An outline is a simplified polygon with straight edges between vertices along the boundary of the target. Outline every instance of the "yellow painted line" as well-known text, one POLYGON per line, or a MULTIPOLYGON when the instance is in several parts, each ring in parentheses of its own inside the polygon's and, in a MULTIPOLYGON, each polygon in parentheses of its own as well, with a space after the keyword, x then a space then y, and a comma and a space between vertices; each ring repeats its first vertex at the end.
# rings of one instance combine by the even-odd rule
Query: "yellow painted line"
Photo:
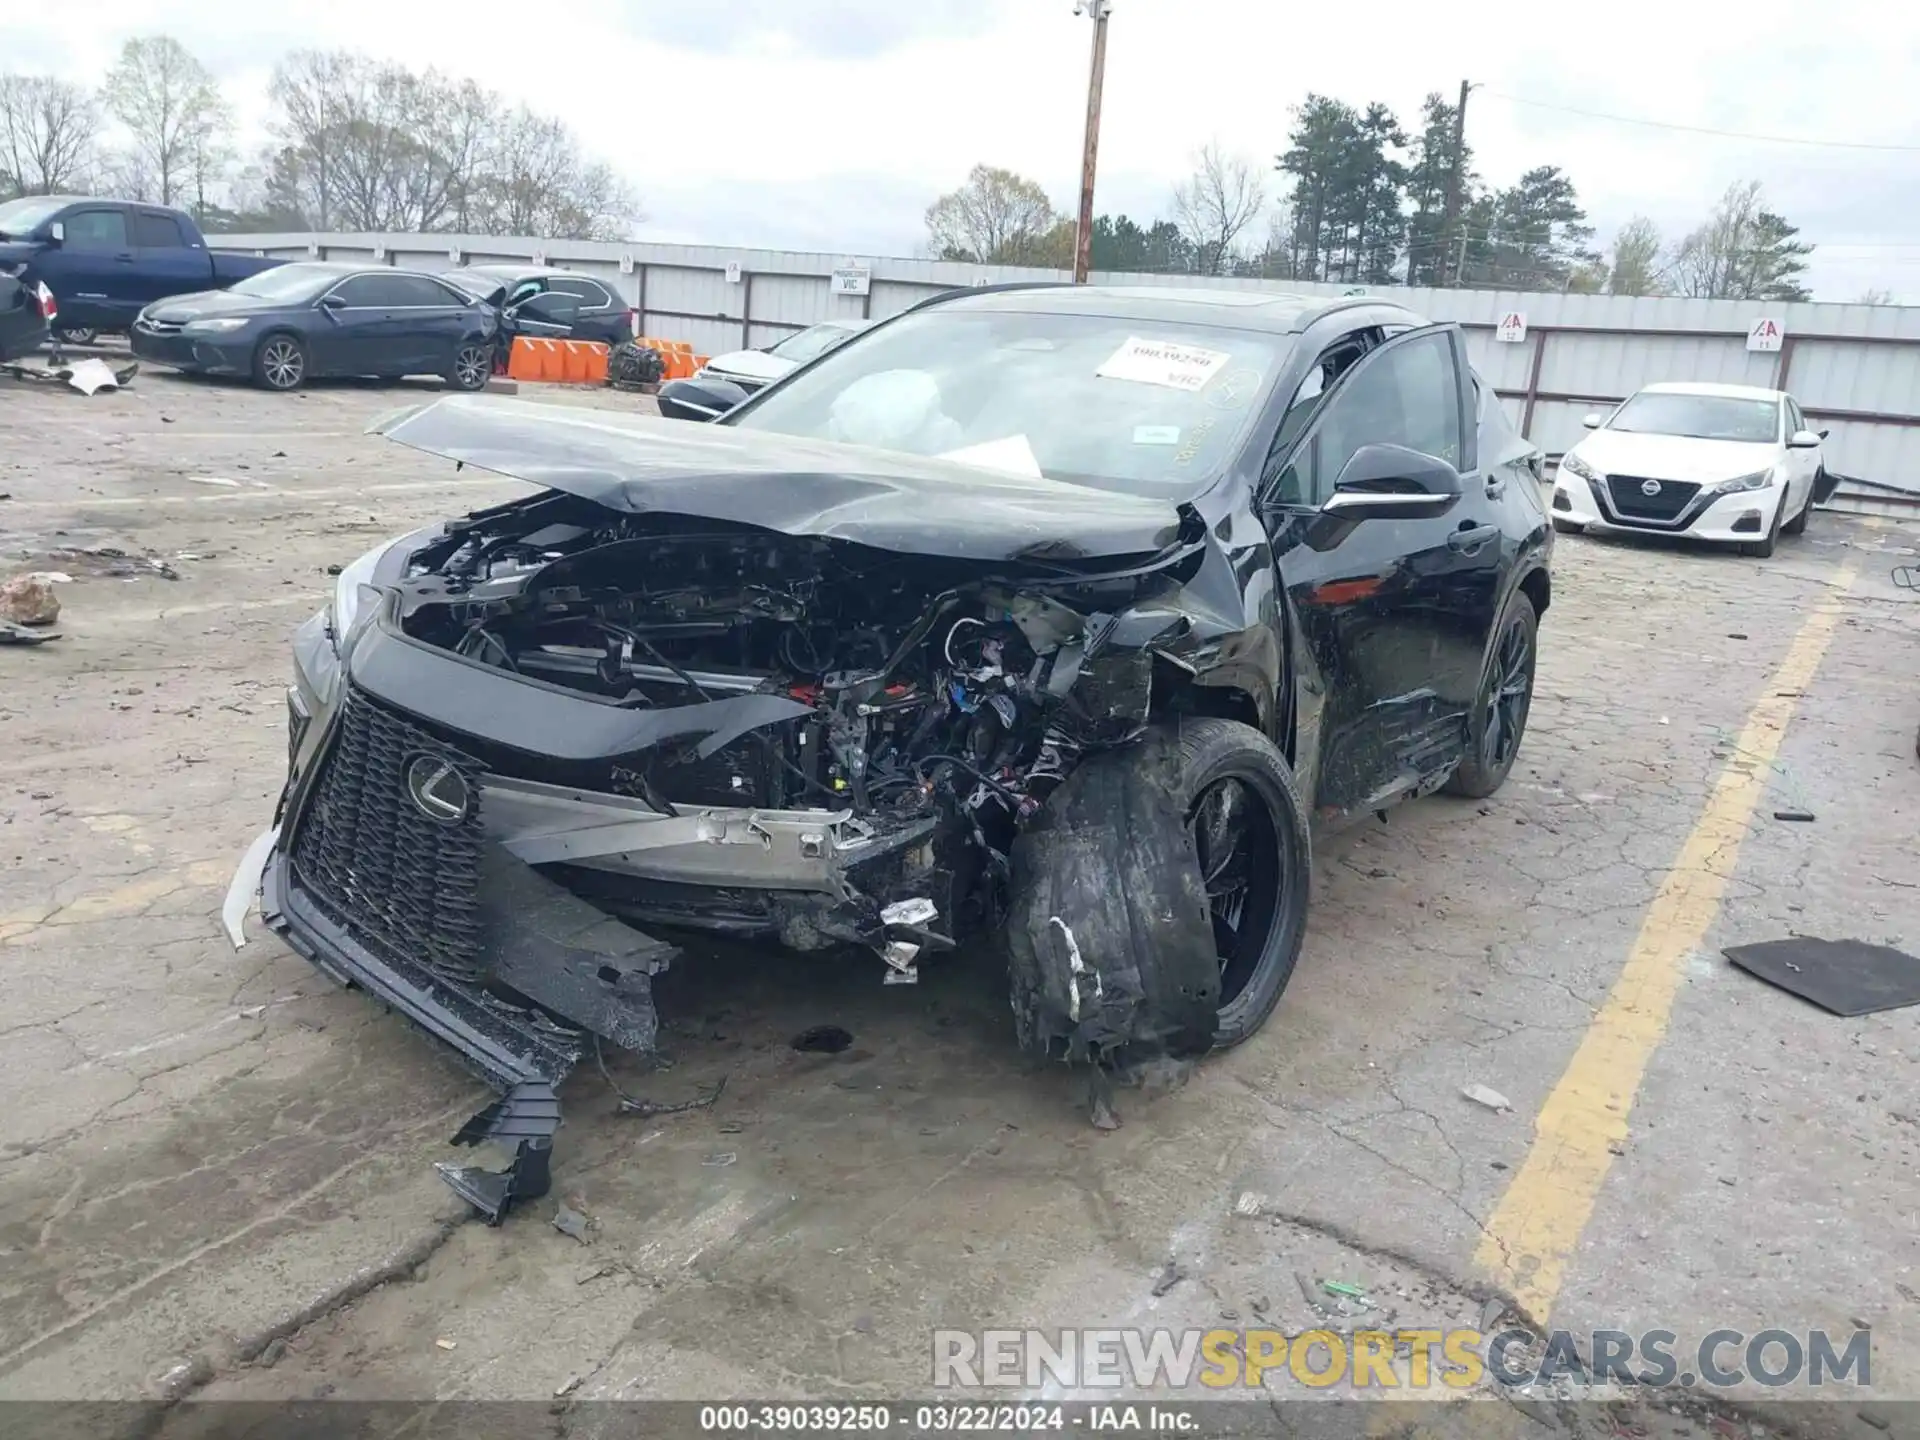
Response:
POLYGON ((1648 1063, 1664 1037, 1688 956, 1703 943, 1717 914, 1752 816, 1766 794, 1774 760, 1803 689, 1812 681, 1841 617, 1844 597, 1855 579, 1859 561, 1850 559, 1838 572, 1834 587, 1804 622, 1744 723, 1734 754, 1719 774, 1705 808, 1656 894, 1619 977, 1536 1120, 1534 1141, 1487 1225, 1475 1259, 1537 1324, 1545 1324, 1614 1158, 1610 1147, 1627 1139, 1629 1115, 1648 1063))

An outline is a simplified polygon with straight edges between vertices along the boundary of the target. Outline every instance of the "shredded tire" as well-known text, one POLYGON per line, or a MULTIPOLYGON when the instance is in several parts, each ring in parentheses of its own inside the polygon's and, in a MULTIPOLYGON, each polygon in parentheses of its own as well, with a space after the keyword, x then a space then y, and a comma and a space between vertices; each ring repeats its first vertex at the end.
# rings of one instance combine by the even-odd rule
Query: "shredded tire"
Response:
POLYGON ((1307 877, 1306 814, 1284 760, 1260 732, 1234 722, 1206 719, 1152 730, 1137 746, 1089 758, 1074 771, 1013 848, 1007 944, 1016 1029, 1022 1047, 1034 1055, 1114 1065, 1158 1055, 1191 1056, 1240 1042, 1263 1024, 1290 976, 1302 939, 1307 877), (1253 784, 1291 838, 1289 873, 1274 877, 1284 909, 1251 980, 1224 1010, 1213 922, 1187 814, 1202 789, 1224 775, 1253 784))

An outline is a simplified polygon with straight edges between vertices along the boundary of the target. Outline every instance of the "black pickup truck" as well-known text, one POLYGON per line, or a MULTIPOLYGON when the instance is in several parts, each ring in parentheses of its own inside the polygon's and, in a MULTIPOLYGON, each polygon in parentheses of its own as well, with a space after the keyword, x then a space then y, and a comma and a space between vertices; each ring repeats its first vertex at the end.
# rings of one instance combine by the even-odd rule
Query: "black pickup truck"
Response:
POLYGON ((0 205, 0 269, 13 270, 28 282, 43 282, 56 298, 61 333, 126 332, 141 309, 154 301, 182 294, 222 289, 243 278, 283 262, 210 249, 193 219, 182 211, 155 205, 63 195, 23 197, 0 205))

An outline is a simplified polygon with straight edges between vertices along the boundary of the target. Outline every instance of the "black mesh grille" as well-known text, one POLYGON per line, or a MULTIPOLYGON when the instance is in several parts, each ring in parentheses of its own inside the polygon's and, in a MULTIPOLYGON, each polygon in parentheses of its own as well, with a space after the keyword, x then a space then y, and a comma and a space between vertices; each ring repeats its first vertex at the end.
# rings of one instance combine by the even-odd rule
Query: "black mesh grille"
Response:
MULTIPOLYGON (((302 887, 362 943, 391 958, 421 963, 448 980, 470 982, 479 979, 478 875, 482 842, 480 763, 359 692, 349 694, 339 728, 294 841, 291 859, 302 887), (421 757, 450 764, 464 785, 467 805, 457 822, 429 818, 411 796, 408 772, 421 757)), ((443 799, 460 787, 444 781, 435 790, 443 799)))
POLYGON ((1616 511, 1623 516, 1656 521, 1674 521, 1692 500, 1700 488, 1697 484, 1688 482, 1656 481, 1634 476, 1614 475, 1608 477, 1610 496, 1616 511), (1651 495, 1645 492, 1649 484, 1657 485, 1657 491, 1651 495))

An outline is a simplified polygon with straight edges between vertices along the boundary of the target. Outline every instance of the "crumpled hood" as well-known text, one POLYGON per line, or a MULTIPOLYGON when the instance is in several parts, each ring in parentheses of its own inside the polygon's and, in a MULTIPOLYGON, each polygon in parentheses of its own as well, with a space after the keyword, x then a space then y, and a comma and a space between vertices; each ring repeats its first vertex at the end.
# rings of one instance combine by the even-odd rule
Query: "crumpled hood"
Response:
POLYGON ((1774 464, 1780 454, 1776 445, 1604 430, 1596 430, 1574 447, 1578 457, 1604 474, 1616 474, 1704 484, 1712 484, 1753 473, 1774 464))
POLYGON ((368 430, 418 450, 584 498, 632 514, 675 514, 758 526, 787 534, 837 539, 898 552, 980 560, 1061 560, 1154 553, 1176 541, 1181 522, 1177 502, 979 468, 960 462, 741 429, 602 410, 477 397, 450 397, 381 418, 368 430))

